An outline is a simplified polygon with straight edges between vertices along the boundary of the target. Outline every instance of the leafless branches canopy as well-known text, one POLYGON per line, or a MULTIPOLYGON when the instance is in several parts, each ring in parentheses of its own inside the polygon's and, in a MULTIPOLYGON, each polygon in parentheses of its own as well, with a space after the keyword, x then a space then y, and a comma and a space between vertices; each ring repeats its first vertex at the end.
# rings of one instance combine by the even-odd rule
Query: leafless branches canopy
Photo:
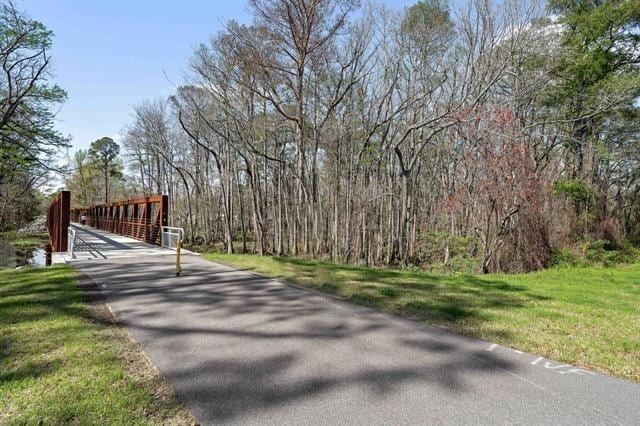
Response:
MULTIPOLYGON (((559 29, 544 18, 544 9, 535 1, 506 0, 499 3, 474 0, 455 10, 438 0, 425 1, 400 12, 351 0, 251 0, 252 24, 229 22, 225 30, 195 50, 190 65, 190 78, 170 99, 139 104, 124 140, 139 187, 146 193, 164 191, 170 193, 175 223, 184 225, 192 242, 203 244, 223 243, 225 250, 298 255, 369 264, 467 263, 484 271, 537 269, 545 265, 554 245, 585 231, 576 207, 552 189, 555 181, 574 176, 581 165, 566 149, 574 123, 600 113, 597 109, 569 118, 542 100, 558 81, 550 61, 561 50, 559 29)), ((622 186, 623 173, 611 161, 602 172, 611 174, 602 194, 612 194, 622 186)), ((614 203, 604 202, 598 214, 608 221, 614 209, 623 209, 625 196, 614 203)), ((609 112, 622 104, 622 95, 602 99, 601 106, 609 112)), ((593 166, 588 175, 596 179, 602 171, 593 166)), ((626 177, 626 191, 635 186, 635 180, 626 177)))

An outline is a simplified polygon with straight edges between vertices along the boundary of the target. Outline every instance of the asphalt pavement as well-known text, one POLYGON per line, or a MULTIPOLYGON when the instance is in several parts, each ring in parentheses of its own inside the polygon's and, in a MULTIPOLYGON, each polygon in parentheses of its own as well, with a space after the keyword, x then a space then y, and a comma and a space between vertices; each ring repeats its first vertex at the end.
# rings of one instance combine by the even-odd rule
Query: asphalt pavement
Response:
MULTIPOLYGON (((154 256, 133 255, 78 260, 71 262, 98 285, 118 320, 124 324, 175 390, 176 395, 202 424, 602 424, 640 425, 640 385, 529 354, 357 306, 244 271, 209 262, 192 253, 183 256, 183 275, 175 277, 173 252, 160 249, 154 256)), ((96 230, 103 242, 111 236, 96 230)))

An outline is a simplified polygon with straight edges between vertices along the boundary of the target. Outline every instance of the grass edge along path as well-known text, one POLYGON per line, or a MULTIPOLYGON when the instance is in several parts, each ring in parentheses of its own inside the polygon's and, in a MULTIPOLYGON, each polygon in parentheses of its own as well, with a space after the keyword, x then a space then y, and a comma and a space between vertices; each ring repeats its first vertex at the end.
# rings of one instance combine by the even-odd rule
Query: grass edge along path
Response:
POLYGON ((260 274, 334 295, 344 300, 493 342, 563 362, 631 380, 640 381, 640 264, 614 267, 557 268, 528 274, 458 275, 437 275, 406 270, 377 269, 292 258, 212 253, 204 253, 203 258, 233 267, 250 269, 260 274))
POLYGON ((117 325, 113 316, 101 299, 99 291, 92 282, 69 266, 59 265, 47 268, 0 269, 0 424, 194 424, 195 420, 184 407, 175 400, 170 387, 124 328, 117 325))

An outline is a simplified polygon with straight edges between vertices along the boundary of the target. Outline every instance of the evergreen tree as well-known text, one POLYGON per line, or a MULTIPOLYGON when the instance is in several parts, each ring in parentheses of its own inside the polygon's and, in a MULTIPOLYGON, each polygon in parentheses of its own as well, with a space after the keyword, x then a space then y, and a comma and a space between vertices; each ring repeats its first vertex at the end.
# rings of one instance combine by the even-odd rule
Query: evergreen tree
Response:
POLYGON ((111 178, 118 178, 122 176, 122 167, 118 157, 120 150, 119 145, 112 139, 108 137, 104 137, 93 142, 89 149, 89 157, 94 165, 101 173, 103 177, 104 188, 104 203, 109 203, 110 185, 111 178))
POLYGON ((552 103, 563 107, 568 120, 572 123, 568 143, 575 165, 573 178, 581 179, 590 185, 594 184, 598 137, 607 118, 622 109, 635 108, 634 103, 640 94, 640 2, 632 0, 552 0, 549 4, 550 11, 559 16, 563 29, 562 46, 559 59, 554 68, 558 79, 557 87, 551 92, 552 103))

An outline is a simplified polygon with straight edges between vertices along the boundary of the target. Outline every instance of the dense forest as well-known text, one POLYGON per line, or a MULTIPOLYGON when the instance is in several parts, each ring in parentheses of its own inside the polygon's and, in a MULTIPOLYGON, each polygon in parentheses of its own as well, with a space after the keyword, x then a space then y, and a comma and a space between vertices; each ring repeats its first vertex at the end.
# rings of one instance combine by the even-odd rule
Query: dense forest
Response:
MULTIPOLYGON (((222 31, 194 49, 183 80, 170 95, 136 105, 118 143, 104 137, 71 158, 67 183, 77 207, 112 199, 162 193, 170 195, 172 225, 184 227, 189 244, 222 247, 223 251, 300 256, 371 265, 435 265, 452 271, 532 271, 590 251, 611 251, 623 256, 640 244, 640 144, 640 3, 636 1, 554 0, 545 3, 529 0, 446 2, 427 0, 401 10, 353 0, 250 0, 252 20, 247 25, 230 20, 222 31)), ((7 191, 7 170, 3 165, 0 190, 7 191)), ((63 94, 53 91, 51 102, 57 102, 63 94)))

